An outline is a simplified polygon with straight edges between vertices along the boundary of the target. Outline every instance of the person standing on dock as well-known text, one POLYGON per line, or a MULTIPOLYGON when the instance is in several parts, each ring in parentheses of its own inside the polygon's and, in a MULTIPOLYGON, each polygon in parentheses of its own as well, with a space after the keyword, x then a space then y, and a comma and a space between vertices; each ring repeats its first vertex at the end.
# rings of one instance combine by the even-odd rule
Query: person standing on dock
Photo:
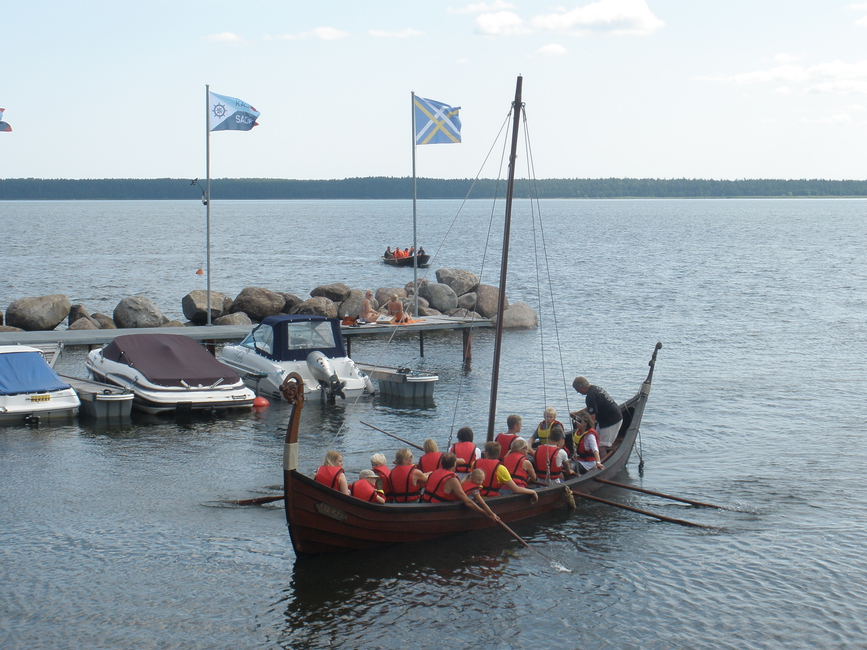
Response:
POLYGON ((570 414, 574 421, 580 412, 587 412, 591 418, 591 424, 596 427, 600 446, 607 449, 613 445, 619 432, 622 421, 622 416, 619 406, 603 388, 593 385, 582 375, 573 379, 573 388, 585 397, 586 408, 570 414))

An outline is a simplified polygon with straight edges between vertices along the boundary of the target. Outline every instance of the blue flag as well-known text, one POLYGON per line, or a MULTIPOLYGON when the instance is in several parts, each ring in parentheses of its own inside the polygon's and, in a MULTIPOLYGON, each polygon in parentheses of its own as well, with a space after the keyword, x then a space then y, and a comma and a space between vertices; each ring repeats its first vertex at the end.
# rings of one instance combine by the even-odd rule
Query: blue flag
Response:
POLYGON ((11 132, 12 130, 11 126, 7 123, 2 121, 3 114, 5 110, 4 108, 0 108, 0 132, 11 132))
POLYGON ((248 131, 258 125, 256 119, 261 115, 254 107, 238 99, 209 92, 209 110, 208 123, 209 131, 231 130, 248 131))
POLYGON ((417 144, 461 143, 461 123, 459 117, 460 107, 452 107, 437 101, 416 97, 414 99, 414 107, 416 131, 415 136, 417 144))

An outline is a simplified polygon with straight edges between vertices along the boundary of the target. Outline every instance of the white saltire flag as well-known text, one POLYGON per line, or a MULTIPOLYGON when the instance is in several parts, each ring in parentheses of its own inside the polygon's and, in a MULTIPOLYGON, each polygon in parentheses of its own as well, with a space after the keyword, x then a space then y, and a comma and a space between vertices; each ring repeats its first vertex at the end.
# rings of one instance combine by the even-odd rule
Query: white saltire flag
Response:
POLYGON ((248 131, 259 124, 255 120, 261 115, 255 108, 239 99, 209 92, 209 125, 209 131, 231 130, 248 131))
POLYGON ((461 143, 461 123, 459 117, 460 107, 452 107, 440 102, 415 96, 414 105, 416 132, 416 144, 461 143))
POLYGON ((0 132, 11 132, 12 130, 11 126, 7 123, 2 121, 3 114, 5 110, 4 108, 0 108, 0 132))

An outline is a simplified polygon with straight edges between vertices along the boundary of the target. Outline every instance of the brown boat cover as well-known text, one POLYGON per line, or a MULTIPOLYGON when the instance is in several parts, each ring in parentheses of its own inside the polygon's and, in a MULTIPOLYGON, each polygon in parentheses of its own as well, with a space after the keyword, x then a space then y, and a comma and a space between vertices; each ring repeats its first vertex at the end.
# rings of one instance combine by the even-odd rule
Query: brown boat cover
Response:
POLYGON ((189 386, 211 386, 222 378, 221 386, 228 386, 240 382, 240 377, 234 371, 214 358, 203 346, 187 336, 172 334, 131 334, 117 337, 102 350, 104 358, 127 365, 137 370, 153 384, 172 387, 177 386, 183 387, 182 380, 189 386))

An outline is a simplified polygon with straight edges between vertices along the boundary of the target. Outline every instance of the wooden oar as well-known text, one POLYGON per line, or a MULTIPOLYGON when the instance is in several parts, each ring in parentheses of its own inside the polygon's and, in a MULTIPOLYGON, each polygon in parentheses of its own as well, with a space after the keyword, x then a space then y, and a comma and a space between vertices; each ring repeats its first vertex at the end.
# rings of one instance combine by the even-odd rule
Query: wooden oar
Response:
POLYGON ((243 500, 225 501, 223 503, 234 505, 244 506, 259 505, 284 499, 285 495, 276 495, 243 500))
POLYGON ((617 487, 647 494, 681 502, 696 506, 714 508, 724 510, 731 510, 728 508, 712 504, 701 502, 673 496, 638 487, 620 483, 596 477, 593 478, 598 482, 617 487))
POLYGON ((527 548, 532 548, 529 544, 509 527, 499 518, 494 519, 494 514, 484 500, 480 493, 476 493, 474 496, 474 500, 488 513, 490 517, 519 542, 527 548))
POLYGON ((361 425, 362 424, 387 435, 400 441, 417 449, 424 451, 423 447, 416 444, 408 441, 397 436, 365 422, 361 421, 361 425))
POLYGON ((637 513, 656 518, 660 520, 685 526, 705 528, 711 527, 695 523, 668 517, 622 504, 575 491, 571 491, 574 496, 599 502, 604 504, 629 510, 637 513))

